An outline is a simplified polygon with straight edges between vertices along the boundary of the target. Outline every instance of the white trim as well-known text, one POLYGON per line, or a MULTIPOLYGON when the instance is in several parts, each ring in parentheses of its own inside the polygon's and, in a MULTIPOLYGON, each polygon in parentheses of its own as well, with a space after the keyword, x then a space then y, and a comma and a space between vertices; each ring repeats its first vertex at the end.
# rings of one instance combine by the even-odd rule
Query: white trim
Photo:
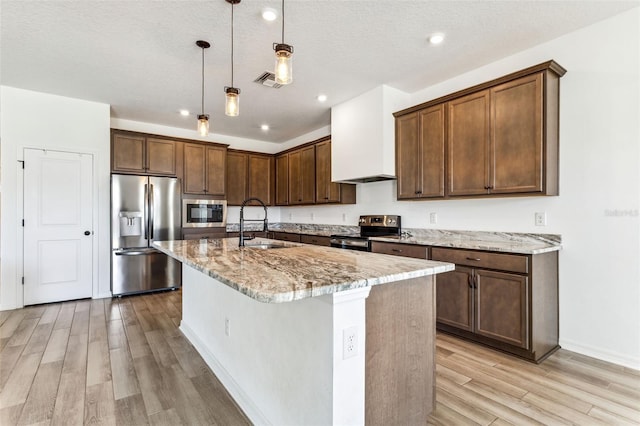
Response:
POLYGON ((635 358, 622 354, 605 350, 591 346, 568 340, 562 339, 559 342, 560 346, 565 350, 574 352, 600 360, 612 363, 640 371, 640 358, 635 358))
POLYGON ((241 408, 254 425, 269 425, 271 424, 249 396, 242 390, 238 384, 217 359, 214 354, 210 352, 206 346, 191 329, 188 325, 181 321, 179 329, 194 347, 204 360, 232 397, 241 408))
POLYGON ((92 297, 92 299, 99 299, 108 298, 112 298, 113 296, 111 292, 107 292, 109 293, 104 293, 94 294, 92 297))

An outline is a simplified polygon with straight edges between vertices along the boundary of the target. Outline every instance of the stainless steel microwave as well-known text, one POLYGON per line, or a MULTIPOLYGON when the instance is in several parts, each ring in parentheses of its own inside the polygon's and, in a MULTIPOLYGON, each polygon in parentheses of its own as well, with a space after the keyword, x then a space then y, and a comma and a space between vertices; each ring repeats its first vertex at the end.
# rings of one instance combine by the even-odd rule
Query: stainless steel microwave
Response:
POLYGON ((183 228, 216 227, 225 227, 227 218, 227 204, 226 200, 183 199, 182 224, 183 228))

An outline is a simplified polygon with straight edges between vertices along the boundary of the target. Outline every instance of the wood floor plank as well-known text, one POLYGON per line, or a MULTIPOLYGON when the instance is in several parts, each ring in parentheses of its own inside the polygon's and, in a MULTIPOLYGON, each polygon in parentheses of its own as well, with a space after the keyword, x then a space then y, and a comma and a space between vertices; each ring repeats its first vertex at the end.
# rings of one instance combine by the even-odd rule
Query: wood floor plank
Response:
POLYGON ((41 354, 36 353, 19 357, 17 362, 0 394, 0 409, 16 405, 25 403, 40 362, 41 354))
POLYGON ((470 378, 451 369, 450 369, 439 363, 436 366, 436 372, 443 377, 445 377, 450 380, 459 385, 463 385, 471 380, 470 378))
POLYGON ((147 415, 150 416, 167 410, 172 407, 173 398, 171 395, 172 390, 164 383, 160 369, 154 357, 150 355, 148 356, 134 359, 133 362, 141 392, 145 404, 147 415))
POLYGON ((529 403, 531 405, 552 413, 566 420, 566 421, 584 425, 604 425, 605 423, 599 421, 599 420, 565 405, 556 402, 549 398, 533 393, 529 393, 522 398, 522 401, 529 403))
POLYGON ((62 305, 57 303, 53 304, 46 305, 46 308, 41 317, 39 324, 54 323, 56 320, 62 305))
MULTIPOLYGON (((43 422, 48 422, 52 419, 63 363, 61 361, 45 364, 40 366, 34 379, 21 415, 18 425, 28 425, 43 422)), ((51 327, 54 323, 50 323, 51 327)))
POLYGON ((29 340, 25 346, 23 354, 36 353, 43 353, 46 347, 50 337, 54 324, 53 322, 47 322, 49 323, 38 324, 35 328, 29 340))
MULTIPOLYGON (((89 322, 89 343, 98 341, 102 341, 107 342, 107 335, 106 320, 104 314, 104 308, 102 304, 99 309, 99 314, 95 315, 90 315, 89 322)), ((98 309, 97 307, 92 309, 98 309)))
POLYGON ((6 310, 8 311, 0 311, 0 328, 6 320, 7 319, 8 319, 11 314, 12 311, 10 310, 6 310))
POLYGON ((149 417, 150 424, 154 426, 181 426, 185 424, 181 420, 177 413, 176 409, 172 408, 171 409, 156 413, 150 416, 149 417))
POLYGON ((473 421, 455 410, 443 404, 437 404, 429 417, 428 424, 433 425, 445 426, 458 425, 472 426, 481 424, 473 421))
POLYGON ((174 392, 170 395, 173 399, 173 408, 175 408, 183 423, 188 424, 203 424, 212 423, 208 408, 192 382, 184 373, 177 364, 171 367, 161 369, 161 373, 167 385, 174 392))
POLYGON ((70 335, 65 353, 62 374, 79 374, 86 378, 88 349, 88 334, 83 334, 81 335, 70 335))
POLYGON ((89 299, 82 299, 84 300, 79 300, 75 302, 75 311, 76 313, 81 312, 89 312, 91 307, 91 300, 89 299))
POLYGON ((597 419, 608 425, 627 425, 629 426, 636 425, 636 426, 640 424, 640 415, 633 419, 628 419, 607 411, 598 407, 594 407, 589 413, 589 417, 597 419))
POLYGON ((71 328, 74 316, 75 310, 75 304, 71 305, 66 305, 62 304, 57 316, 54 326, 54 330, 58 329, 71 328))
POLYGON ((10 311, 10 315, 4 322, 0 328, 0 339, 10 339, 22 321, 25 317, 25 313, 21 310, 14 310, 10 311))
POLYGON ((116 298, 105 299, 104 305, 105 313, 105 317, 107 321, 120 320, 122 319, 120 308, 120 299, 116 298))
POLYGON ((169 346, 161 330, 153 330, 144 333, 151 350, 159 365, 166 367, 171 367, 178 362, 173 352, 169 346))
POLYGON ((7 407, 0 409, 0 425, 16 425, 21 415, 24 404, 19 404, 13 406, 7 407))
POLYGON ((113 385, 114 400, 118 400, 141 393, 131 357, 127 348, 110 349, 109 353, 111 362, 111 374, 113 385))
POLYGON ((119 319, 108 321, 106 325, 107 329, 107 334, 109 349, 124 348, 128 347, 126 334, 123 322, 119 319))
POLYGON ((87 334, 88 336, 89 330, 89 309, 74 312, 71 328, 70 335, 82 335, 87 334))
POLYGON ((111 383, 111 366, 107 341, 98 340, 98 341, 88 343, 87 368, 87 388, 99 384, 108 382, 111 383))
POLYGON ((116 425, 115 404, 112 385, 111 381, 97 384, 91 386, 87 386, 86 391, 84 413, 84 424, 101 425, 116 425))
POLYGON ((145 335, 140 325, 136 322, 132 324, 125 322, 125 330, 127 337, 129 347, 133 358, 135 359, 144 357, 148 356, 152 356, 152 352, 145 335))
POLYGON ((119 399, 116 399, 115 404, 115 412, 116 424, 121 425, 130 425, 141 426, 150 424, 146 413, 143 399, 141 394, 134 395, 119 399))
POLYGON ((51 425, 79 425, 83 423, 84 417, 86 382, 86 378, 84 373, 62 373, 55 402, 54 410, 51 425))
POLYGON ((467 402, 443 389, 440 389, 436 394, 436 402, 449 408, 452 410, 477 424, 484 425, 489 425, 498 418, 497 416, 486 411, 468 404, 467 402))
POLYGON ((57 329, 52 331, 44 351, 43 357, 40 363, 45 364, 50 362, 63 361, 67 348, 67 344, 69 340, 70 328, 66 328, 64 329, 57 329))
POLYGON ((223 425, 249 425, 251 424, 241 410, 227 392, 213 373, 209 370, 198 376, 191 378, 190 380, 205 404, 208 411, 208 415, 216 424, 223 425))
POLYGON ((21 346, 26 345, 29 340, 39 321, 39 317, 25 317, 13 334, 6 346, 21 346))
POLYGON ((15 346, 13 347, 5 347, 0 354, 0 392, 3 389, 21 355, 24 347, 15 346))
POLYGON ((184 336, 180 335, 175 337, 166 337, 166 341, 174 354, 177 361, 187 376, 191 378, 202 375, 209 370, 207 365, 187 339, 184 336))

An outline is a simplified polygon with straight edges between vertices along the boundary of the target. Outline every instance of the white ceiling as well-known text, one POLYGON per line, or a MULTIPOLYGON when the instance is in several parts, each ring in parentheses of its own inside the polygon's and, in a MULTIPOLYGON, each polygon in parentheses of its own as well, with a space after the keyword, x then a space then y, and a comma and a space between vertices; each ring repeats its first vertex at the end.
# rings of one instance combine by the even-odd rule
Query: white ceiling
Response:
POLYGON ((198 115, 201 101, 201 51, 194 42, 201 38, 213 44, 206 52, 205 112, 212 116, 212 132, 273 142, 283 142, 330 124, 330 107, 384 83, 410 93, 637 6, 639 1, 551 1, 287 0, 285 4, 285 42, 294 46, 294 83, 279 89, 266 88, 252 81, 265 70, 272 70, 274 61, 272 43, 280 41, 281 21, 265 22, 259 14, 265 6, 281 11, 280 0, 245 0, 235 6, 235 86, 241 88, 240 117, 224 116, 224 86, 230 86, 230 29, 231 5, 224 0, 170 1, 132 0, 127 1, 85 0, 60 1, 1 0, 1 69, 0 84, 110 104, 113 117, 195 130, 195 116, 183 117, 177 113, 183 107, 198 115), (441 46, 430 46, 426 39, 433 32, 444 32, 447 38, 441 46), (315 98, 320 92, 328 95, 328 101, 321 105, 315 98), (264 122, 272 127, 267 133, 259 129, 264 122))

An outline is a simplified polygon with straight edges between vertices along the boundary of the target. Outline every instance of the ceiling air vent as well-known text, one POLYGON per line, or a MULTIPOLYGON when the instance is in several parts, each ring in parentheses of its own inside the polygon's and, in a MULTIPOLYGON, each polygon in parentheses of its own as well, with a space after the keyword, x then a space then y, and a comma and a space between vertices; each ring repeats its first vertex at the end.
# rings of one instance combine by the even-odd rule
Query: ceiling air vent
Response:
POLYGON ((263 73, 254 80, 254 82, 258 83, 265 86, 277 89, 284 86, 275 82, 275 74, 269 71, 266 71, 263 73))

